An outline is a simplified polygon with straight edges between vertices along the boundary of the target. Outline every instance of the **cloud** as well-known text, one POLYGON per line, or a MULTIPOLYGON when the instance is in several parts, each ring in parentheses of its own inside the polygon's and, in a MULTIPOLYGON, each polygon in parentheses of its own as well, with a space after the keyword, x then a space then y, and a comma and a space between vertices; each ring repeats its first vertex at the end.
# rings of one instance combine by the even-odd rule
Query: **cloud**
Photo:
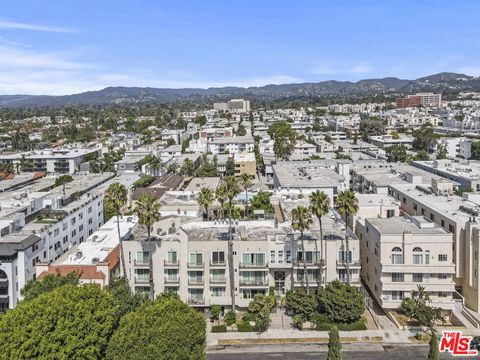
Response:
POLYGON ((11 30, 17 30, 40 31, 44 32, 65 33, 70 33, 75 32, 73 29, 61 27, 56 27, 52 26, 35 24, 18 22, 5 20, 0 20, 0 29, 11 30))

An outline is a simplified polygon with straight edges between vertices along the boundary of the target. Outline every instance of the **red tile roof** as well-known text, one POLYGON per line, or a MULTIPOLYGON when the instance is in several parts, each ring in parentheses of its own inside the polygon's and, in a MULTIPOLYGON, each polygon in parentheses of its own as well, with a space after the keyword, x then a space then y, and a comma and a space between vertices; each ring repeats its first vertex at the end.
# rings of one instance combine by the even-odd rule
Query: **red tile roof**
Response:
POLYGON ((72 272, 76 271, 81 272, 80 279, 105 279, 105 274, 104 274, 96 269, 96 265, 52 265, 48 267, 48 272, 44 272, 39 275, 38 278, 42 278, 49 274, 65 276, 72 272))

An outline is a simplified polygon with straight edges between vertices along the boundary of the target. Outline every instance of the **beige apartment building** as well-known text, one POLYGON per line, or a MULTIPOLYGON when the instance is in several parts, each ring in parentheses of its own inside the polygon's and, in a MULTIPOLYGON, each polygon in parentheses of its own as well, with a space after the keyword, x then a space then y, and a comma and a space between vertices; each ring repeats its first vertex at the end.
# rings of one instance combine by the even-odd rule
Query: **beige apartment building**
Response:
POLYGON ((456 267, 452 261, 452 234, 436 224, 421 216, 413 217, 374 218, 357 221, 356 233, 360 240, 362 269, 361 276, 375 299, 384 309, 393 309, 400 308, 403 298, 414 297, 419 285, 424 286, 431 296, 432 301, 431 306, 440 307, 447 312, 455 308, 455 302, 453 296, 455 289, 453 278, 456 267))
POLYGON ((131 287, 137 291, 148 291, 150 286, 149 260, 152 253, 153 277, 155 297, 164 292, 173 292, 193 306, 208 307, 215 304, 231 308, 233 301, 237 307, 245 308, 256 294, 267 294, 272 286, 281 295, 288 290, 308 285, 313 288, 336 279, 346 281, 346 262, 348 258, 352 285, 359 285, 360 268, 358 239, 352 237, 350 241, 350 251, 348 256, 344 250, 344 239, 342 227, 331 218, 324 218, 324 232, 323 251, 315 241, 318 232, 304 235, 305 251, 301 248, 299 234, 293 233, 286 223, 278 225, 272 220, 241 221, 233 223, 232 246, 229 252, 228 220, 207 221, 191 220, 171 215, 164 218, 154 225, 154 241, 146 242, 145 230, 138 226, 131 239, 123 243, 127 268, 127 276, 131 287), (303 259, 305 259, 307 270, 305 275, 303 259), (322 278, 320 279, 320 266, 322 270, 322 278))
POLYGON ((479 223, 477 219, 479 213, 480 195, 466 193, 464 197, 451 195, 452 191, 445 184, 441 187, 433 181, 432 186, 426 184, 422 185, 406 184, 402 185, 396 184, 390 187, 391 195, 401 202, 401 207, 405 214, 423 216, 439 225, 453 235, 452 249, 453 261, 456 266, 454 276, 456 295, 463 298, 466 307, 478 313, 480 309, 480 301, 478 272, 479 266, 478 254, 479 240, 479 223))

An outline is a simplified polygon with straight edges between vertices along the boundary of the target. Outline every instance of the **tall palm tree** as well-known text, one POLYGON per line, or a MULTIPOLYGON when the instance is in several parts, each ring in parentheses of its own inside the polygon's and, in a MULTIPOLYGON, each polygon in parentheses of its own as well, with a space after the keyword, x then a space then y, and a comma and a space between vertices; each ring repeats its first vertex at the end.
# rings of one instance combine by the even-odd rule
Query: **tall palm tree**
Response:
POLYGON ((227 191, 226 187, 222 182, 217 188, 215 193, 217 201, 220 203, 220 207, 222 216, 222 220, 224 217, 224 206, 225 200, 227 197, 227 191))
POLYGON ((158 176, 158 172, 163 166, 163 162, 161 158, 157 156, 153 155, 149 158, 149 159, 147 163, 153 172, 154 177, 155 176, 158 176))
POLYGON ((144 193, 139 199, 136 203, 135 213, 137 214, 139 223, 145 226, 147 230, 147 243, 149 244, 150 254, 149 259, 150 293, 149 297, 152 302, 154 299, 154 294, 153 267, 153 247, 151 243, 151 228, 156 221, 160 220, 160 204, 157 199, 153 194, 149 193, 144 193))
POLYGON ((127 202, 128 192, 125 186, 119 183, 112 183, 107 189, 105 193, 104 203, 115 211, 115 214, 117 218, 117 229, 119 240, 121 258, 122 270, 123 278, 127 276, 125 259, 123 249, 123 244, 121 235, 120 230, 120 224, 119 226, 121 211, 127 202))
POLYGON ((232 203, 235 196, 241 192, 237 179, 233 176, 229 176, 224 179, 225 193, 226 197, 228 200, 228 210, 229 224, 228 233, 229 233, 228 248, 229 276, 230 280, 230 289, 232 300, 232 308, 235 312, 235 286, 234 277, 233 254, 233 248, 232 225, 232 203))
POLYGON ((305 231, 309 229, 313 222, 311 215, 310 209, 306 207, 302 206, 298 206, 292 210, 291 215, 291 220, 292 228, 297 231, 300 231, 300 238, 302 246, 302 256, 304 271, 304 278, 306 283, 307 293, 309 293, 309 286, 307 273, 306 260, 306 255, 304 243, 304 237, 303 235, 305 231))
POLYGON ((209 220, 209 207, 211 206, 215 199, 215 194, 207 187, 202 187, 199 192, 197 197, 197 201, 200 206, 204 207, 206 214, 207 220, 209 220))
MULTIPOLYGON (((320 250, 320 260, 318 264, 319 268, 319 273, 318 290, 320 290, 321 286, 323 266, 324 254, 323 238, 322 217, 328 214, 330 203, 330 199, 326 193, 318 190, 310 195, 310 208, 313 215, 317 217, 319 224, 320 250)), ((318 248, 317 241, 315 241, 316 250, 318 253, 318 248)))
POLYGON ((241 175, 240 173, 239 181, 242 188, 244 189, 245 193, 245 202, 244 215, 244 219, 246 218, 248 210, 248 189, 252 184, 252 180, 250 175, 246 173, 242 173, 241 175))
POLYGON ((358 200, 352 190, 346 190, 339 193, 336 199, 336 203, 337 211, 345 217, 345 250, 344 261, 346 265, 347 279, 347 284, 350 284, 349 259, 349 250, 348 227, 348 222, 349 216, 357 213, 359 208, 358 204, 358 200))

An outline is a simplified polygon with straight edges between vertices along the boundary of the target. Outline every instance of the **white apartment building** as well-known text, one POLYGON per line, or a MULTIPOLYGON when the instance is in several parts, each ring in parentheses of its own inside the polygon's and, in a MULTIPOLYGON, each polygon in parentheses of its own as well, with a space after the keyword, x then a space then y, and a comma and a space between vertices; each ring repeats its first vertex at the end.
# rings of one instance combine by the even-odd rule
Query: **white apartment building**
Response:
POLYGON ((418 290, 418 285, 424 286, 426 291, 430 293, 432 301, 430 305, 450 311, 455 308, 454 294, 455 286, 453 279, 455 268, 452 251, 452 234, 435 223, 430 221, 423 217, 411 217, 373 218, 357 221, 356 228, 356 234, 360 239, 362 269, 361 276, 375 299, 383 309, 400 309, 403 298, 415 297, 418 290))
POLYGON ((242 221, 233 223, 233 242, 229 250, 228 221, 204 221, 192 220, 181 223, 181 218, 169 215, 154 225, 155 239, 149 243, 144 241, 145 230, 138 227, 131 240, 124 242, 125 257, 127 261, 127 274, 131 287, 137 291, 148 291, 150 287, 149 258, 152 253, 154 291, 157 296, 163 292, 175 292, 192 306, 207 307, 215 304, 231 308, 233 299, 237 307, 246 308, 255 294, 268 294, 269 288, 273 286, 278 293, 283 293, 287 290, 306 286, 307 280, 310 287, 317 287, 319 281, 324 284, 335 279, 346 281, 346 262, 348 258, 352 284, 358 285, 360 268, 358 239, 352 237, 350 241, 350 251, 348 257, 344 249, 343 228, 330 217, 324 219, 323 261, 321 254, 322 249, 315 245, 316 233, 305 235, 305 252, 301 247, 301 240, 288 227, 282 226, 276 227, 273 220, 242 221), (304 257, 307 267, 307 275, 304 274, 303 261, 304 257), (324 265, 321 280, 319 267, 324 265))
POLYGON ((89 154, 99 153, 100 149, 96 148, 92 149, 62 149, 58 148, 54 149, 37 150, 21 153, 4 155, 0 155, 0 163, 4 163, 21 164, 21 159, 24 158, 31 161, 30 165, 23 170, 28 171, 53 173, 72 174, 80 170, 80 163, 84 162, 84 157, 89 154))
POLYGON ((238 112, 249 112, 250 110, 250 101, 241 99, 233 99, 227 102, 227 109, 230 110, 238 112))
POLYGON ((213 154, 222 154, 227 153, 231 155, 240 153, 245 152, 254 152, 254 141, 253 137, 249 136, 235 136, 231 137, 218 138, 214 139, 210 142, 207 142, 207 152, 211 152, 213 154))

